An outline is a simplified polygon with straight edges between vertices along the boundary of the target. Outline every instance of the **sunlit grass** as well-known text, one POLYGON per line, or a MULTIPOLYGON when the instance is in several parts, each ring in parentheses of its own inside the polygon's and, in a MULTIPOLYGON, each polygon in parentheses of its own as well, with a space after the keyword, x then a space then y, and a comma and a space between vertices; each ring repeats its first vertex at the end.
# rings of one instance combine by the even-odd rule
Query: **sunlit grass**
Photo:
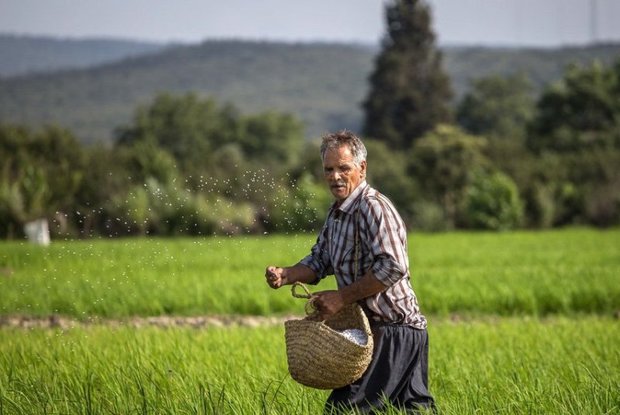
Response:
MULTIPOLYGON (((430 382, 440 413, 573 414, 620 413, 620 323, 612 317, 620 308, 620 230, 569 229, 545 232, 410 234, 410 255, 415 291, 430 322, 430 382)), ((320 414, 328 392, 308 389, 293 382, 287 374, 282 325, 253 328, 135 328, 129 325, 89 325, 68 329, 36 329, 0 328, 0 414, 320 414)), ((292 298, 288 290, 270 290, 264 282, 264 267, 269 264, 293 264, 306 254, 316 236, 308 235, 221 238, 135 239, 56 241, 46 248, 19 242, 0 242, 0 316, 60 314, 79 318, 163 315, 248 314, 261 315, 303 313, 303 302, 292 298)), ((312 289, 333 288, 331 280, 312 289)))
POLYGON ((518 314, 542 315, 551 314, 599 313, 610 314, 620 310, 620 230, 599 230, 579 228, 540 232, 482 233, 457 233, 430 235, 411 235, 410 254, 412 258, 413 281, 423 307, 431 313, 518 314))
MULTIPOLYGON (((295 383, 287 374, 282 325, 250 329, 246 328, 170 329, 93 326, 65 330, 46 330, 0 329, 0 414, 38 414, 51 413, 74 414, 320 414, 328 392, 309 389, 295 383)), ((575 321, 566 317, 542 319, 530 318, 493 318, 458 322, 442 319, 430 320, 430 386, 442 414, 500 413, 513 414, 608 414, 620 412, 620 324, 611 318, 583 317, 575 321)))
MULTIPOLYGON (((103 239, 80 241, 55 241, 50 247, 38 247, 22 242, 0 242, 0 314, 50 315, 58 314, 81 318, 92 316, 121 317, 140 315, 254 314, 259 315, 301 313, 304 307, 285 290, 273 291, 264 284, 264 267, 270 264, 291 265, 308 253, 316 235, 156 239, 103 239)), ((431 315, 466 314, 533 315, 591 313, 612 314, 620 308, 620 230, 567 229, 546 232, 410 234, 410 254, 413 283, 424 313, 431 315)), ((331 278, 314 289, 332 289, 335 281, 331 278)))

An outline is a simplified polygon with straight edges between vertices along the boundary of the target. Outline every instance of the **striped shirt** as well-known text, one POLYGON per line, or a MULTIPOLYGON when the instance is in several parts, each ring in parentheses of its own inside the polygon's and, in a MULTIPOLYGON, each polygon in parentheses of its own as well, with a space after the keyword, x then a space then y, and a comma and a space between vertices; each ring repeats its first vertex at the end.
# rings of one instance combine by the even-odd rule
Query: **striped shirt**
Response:
POLYGON ((341 204, 334 203, 330 209, 325 223, 310 254, 299 262, 312 269, 318 277, 317 281, 329 275, 335 275, 339 287, 346 286, 363 277, 370 269, 375 277, 387 287, 384 291, 365 299, 360 303, 367 312, 370 321, 409 325, 419 329, 426 329, 426 319, 420 312, 418 302, 410 282, 409 264, 407 246, 407 232, 402 219, 389 199, 363 181, 341 204))

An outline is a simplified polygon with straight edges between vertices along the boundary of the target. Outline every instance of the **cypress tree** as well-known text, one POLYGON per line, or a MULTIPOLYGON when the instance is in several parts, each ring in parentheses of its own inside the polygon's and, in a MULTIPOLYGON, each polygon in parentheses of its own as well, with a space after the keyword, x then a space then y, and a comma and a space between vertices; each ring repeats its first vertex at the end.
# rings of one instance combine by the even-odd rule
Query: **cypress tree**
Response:
POLYGON ((394 149, 408 149, 414 141, 439 123, 451 121, 450 101, 452 96, 452 90, 448 76, 442 71, 442 55, 435 45, 435 35, 431 27, 431 9, 423 0, 395 0, 386 6, 387 33, 382 42, 382 49, 376 58, 374 71, 371 75, 369 93, 363 104, 365 114, 364 135, 383 141, 394 149))

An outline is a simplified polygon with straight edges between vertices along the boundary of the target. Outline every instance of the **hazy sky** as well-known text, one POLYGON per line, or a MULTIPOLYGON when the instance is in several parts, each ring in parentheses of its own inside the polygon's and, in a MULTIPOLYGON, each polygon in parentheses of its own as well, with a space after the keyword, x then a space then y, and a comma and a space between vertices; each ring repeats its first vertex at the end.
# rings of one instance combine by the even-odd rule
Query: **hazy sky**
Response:
MULTIPOLYGON (((224 38, 280 40, 285 41, 336 41, 376 43, 384 33, 384 21, 383 10, 387 0, 0 0, 0 33, 47 35, 66 37, 109 37, 141 40, 197 42, 205 39, 224 38)), ((620 0, 430 0, 434 17, 434 28, 441 44, 469 44, 535 46, 553 46, 611 40, 620 41, 620 0)))

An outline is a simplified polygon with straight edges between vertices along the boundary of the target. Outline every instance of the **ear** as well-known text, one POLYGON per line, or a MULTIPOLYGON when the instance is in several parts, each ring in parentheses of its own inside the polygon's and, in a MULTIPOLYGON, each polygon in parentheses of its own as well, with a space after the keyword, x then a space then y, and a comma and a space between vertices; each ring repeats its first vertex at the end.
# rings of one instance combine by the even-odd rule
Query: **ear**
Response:
POLYGON ((361 173, 362 177, 365 177, 366 175, 367 164, 366 160, 363 160, 360 165, 361 173))

